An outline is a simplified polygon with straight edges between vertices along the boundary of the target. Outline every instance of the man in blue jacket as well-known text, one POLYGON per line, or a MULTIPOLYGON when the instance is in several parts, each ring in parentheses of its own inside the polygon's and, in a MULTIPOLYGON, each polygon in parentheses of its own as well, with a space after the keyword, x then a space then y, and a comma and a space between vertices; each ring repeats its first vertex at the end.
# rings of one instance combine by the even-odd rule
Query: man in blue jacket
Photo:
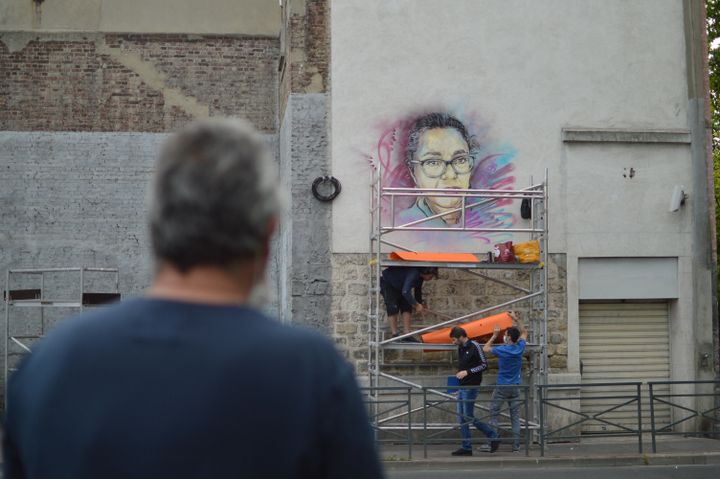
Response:
POLYGON ((352 369, 322 334, 287 326, 267 316, 258 309, 273 231, 282 205, 274 163, 263 138, 239 120, 212 119, 193 124, 167 139, 157 164, 150 214, 150 230, 157 273, 146 296, 72 318, 57 327, 33 349, 10 380, 3 444, 5 478, 101 479, 214 478, 381 478, 382 473, 370 427, 352 369))
POLYGON ((513 438, 512 451, 520 452, 520 426, 519 411, 522 400, 520 393, 522 359, 526 344, 527 332, 523 325, 515 318, 518 327, 511 327, 507 329, 503 339, 504 345, 492 346, 500 332, 499 326, 496 326, 493 335, 483 347, 484 351, 498 357, 498 365, 497 386, 493 393, 491 405, 491 418, 490 423, 497 431, 497 419, 503 404, 507 402, 509 408, 513 438))
MULTIPOLYGON (((392 266, 385 269, 382 273, 380 281, 381 293, 385 302, 388 319, 393 337, 399 336, 398 323, 398 315, 402 315, 405 334, 411 332, 411 317, 412 311, 422 313, 424 309, 422 298, 422 290, 423 282, 438 277, 438 269, 433 267, 402 267, 392 266)), ((412 343, 418 341, 411 336, 404 340, 412 343)))

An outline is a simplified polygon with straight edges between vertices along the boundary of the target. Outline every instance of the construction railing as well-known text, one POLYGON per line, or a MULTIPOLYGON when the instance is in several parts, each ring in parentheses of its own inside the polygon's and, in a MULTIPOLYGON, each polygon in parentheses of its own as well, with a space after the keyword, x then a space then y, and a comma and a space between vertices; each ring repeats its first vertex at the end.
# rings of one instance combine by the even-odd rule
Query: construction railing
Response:
POLYGON ((717 439, 720 423, 720 380, 701 381, 611 382, 543 385, 495 386, 456 386, 449 390, 438 386, 379 387, 361 388, 378 444, 407 444, 409 458, 414 444, 422 444, 425 458, 431 444, 460 444, 462 427, 469 427, 472 444, 489 444, 491 439, 477 429, 493 430, 498 433, 501 443, 519 443, 527 456, 533 441, 538 442, 542 457, 549 442, 575 442, 592 437, 636 437, 638 454, 643 454, 643 433, 652 433, 652 453, 657 452, 656 437, 662 435, 703 436, 717 439), (493 397, 504 388, 518 388, 519 394, 511 405, 519 411, 520 434, 517 442, 513 433, 508 401, 493 408, 493 397), (539 423, 530 421, 533 391, 541 404, 539 423), (468 400, 466 395, 460 396, 459 391, 475 389, 478 393, 468 400), (461 405, 473 402, 472 416, 461 405), (643 407, 643 389, 645 385, 649 394, 643 407), (665 408, 663 414, 657 414, 660 407, 665 408), (667 405, 673 410, 667 413, 667 405))
POLYGON ((369 418, 375 434, 375 439, 378 444, 387 443, 407 443, 408 449, 408 458, 412 458, 413 430, 411 421, 412 387, 364 387, 360 389, 363 400, 367 408, 369 418), (388 422, 399 418, 402 422, 393 422, 391 426, 388 422))
POLYGON ((718 427, 720 424, 720 380, 707 380, 703 381, 657 381, 648 383, 650 400, 652 447, 653 453, 657 452, 656 437, 660 435, 681 435, 686 436, 695 435, 699 436, 708 435, 716 436, 718 427), (659 424, 655 414, 657 405, 667 405, 672 409, 671 420, 666 424, 659 424), (703 424, 702 428, 693 427, 689 421, 696 418, 702 420, 693 422, 703 424), (672 392, 684 388, 692 388, 694 392, 672 392), (669 385, 670 393, 658 392, 658 387, 666 391, 669 385), (695 407, 688 406, 687 402, 694 403, 695 407), (705 407, 697 406, 698 402, 703 403, 705 407), (698 398, 706 398, 706 401, 698 401, 698 398), (683 399, 691 399, 680 404, 683 399), (684 427, 677 428, 680 424, 684 427))
POLYGON ((607 437, 613 437, 636 436, 638 441, 638 452, 643 453, 642 429, 641 382, 596 383, 543 385, 538 386, 538 395, 541 406, 540 411, 540 425, 539 434, 541 453, 544 457, 546 443, 548 439, 560 441, 579 440, 581 436, 600 435, 607 437), (547 427, 547 417, 549 409, 554 409, 577 416, 579 419, 553 429, 547 427), (626 422, 621 422, 617 419, 609 417, 610 413, 631 407, 637 409, 637 420, 633 422, 636 427, 632 427, 626 422), (599 406, 591 412, 584 411, 580 404, 587 399, 589 395, 599 406), (581 434, 582 427, 587 427, 592 424, 599 425, 601 429, 597 432, 581 434), (605 391, 609 388, 615 388, 618 392, 593 394, 593 390, 605 391))

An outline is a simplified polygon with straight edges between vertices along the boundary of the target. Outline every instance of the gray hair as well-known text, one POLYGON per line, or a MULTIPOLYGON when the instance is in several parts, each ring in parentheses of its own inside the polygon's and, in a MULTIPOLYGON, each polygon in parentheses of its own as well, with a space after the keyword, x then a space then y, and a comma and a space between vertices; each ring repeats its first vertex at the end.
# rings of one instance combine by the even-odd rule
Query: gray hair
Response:
POLYGON ((276 167, 264 141, 249 124, 240 119, 208 119, 193 123, 174 134, 164 143, 158 160, 150 206, 150 232, 155 259, 167 261, 183 272, 195 266, 205 265, 226 267, 262 254, 267 243, 271 224, 280 214, 281 202, 276 167))

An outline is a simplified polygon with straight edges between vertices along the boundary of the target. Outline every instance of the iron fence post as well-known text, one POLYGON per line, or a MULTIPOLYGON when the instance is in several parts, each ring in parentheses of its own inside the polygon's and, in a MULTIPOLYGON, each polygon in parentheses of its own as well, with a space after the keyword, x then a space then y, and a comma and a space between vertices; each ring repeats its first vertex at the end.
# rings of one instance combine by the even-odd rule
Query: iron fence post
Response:
POLYGON ((529 386, 525 385, 524 388, 524 417, 525 419, 524 424, 525 448, 525 452, 526 456, 529 456, 529 446, 530 438, 528 425, 529 405, 528 395, 529 391, 529 386))
POLYGON ((649 390, 649 394, 651 421, 651 429, 652 449, 653 453, 657 453, 656 442, 656 429, 655 418, 654 401, 653 382, 648 383, 649 390))
POLYGON ((636 386, 637 396, 636 395, 637 405, 637 415, 638 437, 638 441, 639 453, 641 454, 643 453, 642 434, 642 418, 641 395, 641 388, 642 384, 638 383, 636 386))
POLYGON ((423 391, 423 438, 424 458, 427 459, 427 390, 424 385, 422 389, 423 391))
POLYGON ((411 413, 412 409, 411 402, 411 388, 407 388, 407 399, 408 415, 407 413, 408 421, 408 458, 412 460, 412 434, 411 413))
POLYGON ((545 447, 545 435, 544 412, 544 397, 543 392, 542 385, 537 385, 537 391, 539 402, 539 429, 541 452, 541 457, 544 457, 545 447))

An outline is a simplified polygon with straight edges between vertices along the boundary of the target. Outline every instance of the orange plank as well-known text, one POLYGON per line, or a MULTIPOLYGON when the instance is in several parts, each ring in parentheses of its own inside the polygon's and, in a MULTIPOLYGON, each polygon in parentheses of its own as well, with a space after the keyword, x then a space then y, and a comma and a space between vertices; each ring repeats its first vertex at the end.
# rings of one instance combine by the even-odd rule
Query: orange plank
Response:
POLYGON ((434 252, 414 252, 392 251, 388 257, 392 260, 399 260, 423 262, 470 263, 478 263, 481 261, 474 254, 468 253, 456 253, 434 252))
MULTIPOLYGON (((485 336, 489 336, 494 332, 495 325, 499 325, 501 330, 505 330, 513 326, 513 320, 511 315, 507 312, 495 315, 458 325, 464 328, 470 339, 477 339, 485 336)), ((422 343, 446 344, 451 342, 450 335, 451 327, 442 329, 421 335, 422 343)))

